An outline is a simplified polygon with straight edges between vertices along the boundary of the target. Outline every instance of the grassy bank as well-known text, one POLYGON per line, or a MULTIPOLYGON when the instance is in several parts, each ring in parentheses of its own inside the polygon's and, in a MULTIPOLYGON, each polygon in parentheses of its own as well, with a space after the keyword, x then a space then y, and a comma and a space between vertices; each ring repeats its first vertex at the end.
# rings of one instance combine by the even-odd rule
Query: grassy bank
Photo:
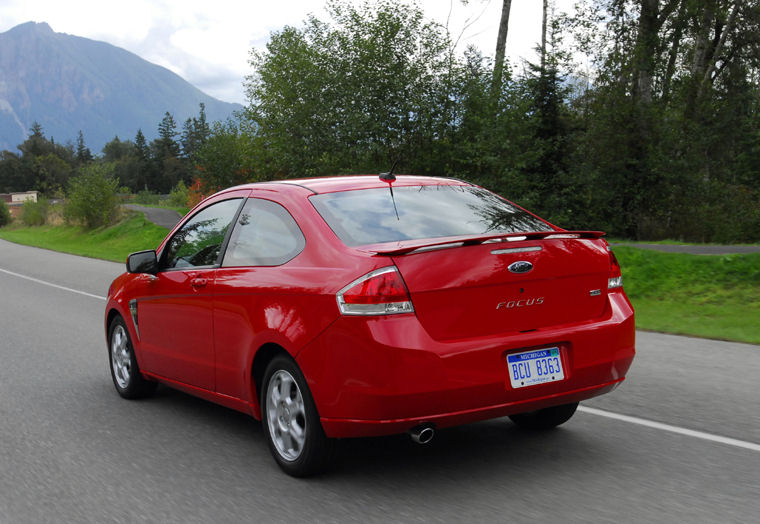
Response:
POLYGON ((77 226, 65 226, 11 227, 0 229, 0 238, 17 243, 90 257, 120 262, 124 262, 129 253, 145 249, 155 248, 167 234, 168 230, 148 222, 141 213, 131 213, 123 220, 114 226, 89 231, 77 226))
MULTIPOLYGON (((622 266, 626 291, 636 309, 637 327, 648 330, 760 344, 760 254, 712 256, 665 253, 618 245, 614 250, 622 266)), ((146 221, 141 213, 134 213, 113 227, 89 231, 69 226, 15 227, 0 229, 0 238, 19 243, 123 263, 129 253, 158 246, 168 230, 146 221)))
POLYGON ((623 269, 624 287, 636 310, 638 328, 649 330, 760 344, 760 254, 709 256, 666 253, 621 246, 614 249, 623 269))

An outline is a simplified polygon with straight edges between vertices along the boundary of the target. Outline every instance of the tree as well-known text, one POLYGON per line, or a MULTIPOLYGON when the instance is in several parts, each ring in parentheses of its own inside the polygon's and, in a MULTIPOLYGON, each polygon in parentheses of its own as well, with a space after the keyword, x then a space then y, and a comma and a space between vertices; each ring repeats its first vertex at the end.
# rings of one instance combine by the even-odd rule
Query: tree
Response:
POLYGON ((168 193, 176 184, 179 180, 190 180, 189 167, 179 158, 180 152, 180 146, 176 139, 178 134, 173 116, 167 111, 158 127, 159 137, 150 143, 150 176, 146 182, 149 189, 157 190, 163 193, 168 193))
POLYGON ((183 131, 180 140, 182 148, 182 154, 184 158, 193 161, 196 155, 209 138, 211 131, 210 127, 206 120, 205 103, 199 103, 199 114, 198 118, 188 118, 183 126, 183 131))
POLYGON ((138 129, 135 139, 135 145, 138 158, 143 162, 147 162, 149 158, 149 151, 145 137, 141 130, 142 129, 138 129))
POLYGON ((8 151, 0 151, 0 192, 14 192, 26 190, 26 186, 21 167, 21 161, 19 155, 8 151))
POLYGON ((147 143, 144 135, 139 128, 135 137, 135 149, 136 157, 134 161, 134 181, 128 187, 134 191, 148 190, 149 180, 152 187, 156 175, 156 169, 150 159, 150 149, 147 143))
POLYGON ((18 148, 21 152, 20 157, 10 154, 3 156, 8 162, 0 172, 6 171, 5 175, 7 179, 13 180, 15 189, 20 191, 31 190, 37 190, 47 193, 52 193, 64 187, 76 163, 73 149, 70 145, 64 146, 47 139, 44 135, 41 126, 35 122, 30 130, 30 135, 18 148))
POLYGON ((104 146, 102 151, 103 155, 102 160, 106 162, 117 162, 131 156, 137 156, 138 152, 135 144, 129 140, 121 141, 117 135, 113 139, 104 146))
POLYGON ((197 153, 198 171, 198 176, 205 189, 210 192, 263 178, 256 177, 256 173, 251 166, 255 154, 253 144, 253 138, 250 133, 246 131, 244 124, 233 121, 229 121, 225 123, 218 122, 214 123, 211 135, 197 153))
POLYGON ((77 144, 76 149, 76 160, 80 166, 87 163, 91 162, 93 158, 91 151, 86 146, 81 129, 78 134, 77 144))
POLYGON ((118 210, 118 198, 116 194, 118 181, 113 175, 113 165, 101 163, 94 163, 83 167, 79 175, 73 178, 69 182, 67 193, 67 202, 64 209, 64 217, 69 221, 79 222, 89 229, 109 225, 115 220, 118 210))
POLYGON ((176 140, 178 134, 175 121, 173 117, 169 112, 166 112, 158 127, 158 131, 159 137, 150 144, 153 151, 153 157, 162 161, 167 158, 175 158, 179 156, 180 148, 176 140))
POLYGON ((6 204, 3 200, 0 200, 0 228, 10 223, 11 219, 10 212, 6 204))
POLYGON ((122 141, 116 135, 114 138, 103 147, 102 154, 103 152, 102 161, 113 165, 113 174, 119 181, 120 187, 128 187, 132 192, 137 192, 145 188, 145 178, 144 173, 146 162, 141 161, 136 144, 128 140, 122 141))
POLYGON ((264 177, 305 176, 361 170, 375 171, 387 170, 395 159, 402 159, 402 165, 414 158, 433 158, 432 149, 435 133, 442 128, 440 118, 444 118, 444 104, 449 103, 442 87, 450 65, 448 34, 439 26, 426 22, 419 8, 386 0, 378 3, 365 2, 358 5, 344 1, 330 1, 327 7, 331 20, 325 23, 311 16, 302 29, 287 27, 273 34, 264 52, 253 51, 251 62, 255 72, 245 80, 249 103, 246 114, 256 132, 264 177))

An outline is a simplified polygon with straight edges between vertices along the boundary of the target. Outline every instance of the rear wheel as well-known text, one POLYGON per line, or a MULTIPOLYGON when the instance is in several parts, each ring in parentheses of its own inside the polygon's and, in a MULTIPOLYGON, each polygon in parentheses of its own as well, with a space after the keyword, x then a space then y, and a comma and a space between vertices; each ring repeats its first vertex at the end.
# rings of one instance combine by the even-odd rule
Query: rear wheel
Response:
POLYGON ((129 399, 139 398, 151 395, 155 391, 157 383, 147 380, 141 375, 130 337, 123 319, 117 315, 109 326, 109 360, 111 373, 114 385, 118 393, 123 397, 129 399))
POLYGON ((566 422, 573 416, 579 404, 576 402, 547 408, 530 412, 512 415, 509 418, 517 425, 522 428, 537 430, 545 430, 553 428, 566 422))
POLYGON ((274 458, 280 467, 290 476, 301 477, 315 474, 324 470, 331 458, 335 441, 326 437, 320 422, 314 402, 301 371, 292 359, 284 356, 277 356, 270 363, 265 371, 262 392, 262 422, 265 436, 274 458))

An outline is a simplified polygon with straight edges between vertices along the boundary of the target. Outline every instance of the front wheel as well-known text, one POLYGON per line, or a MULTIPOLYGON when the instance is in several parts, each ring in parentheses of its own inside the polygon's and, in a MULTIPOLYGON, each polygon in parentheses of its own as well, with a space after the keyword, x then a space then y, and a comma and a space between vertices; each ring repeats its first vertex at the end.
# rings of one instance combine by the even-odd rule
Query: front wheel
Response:
POLYGON ((117 392, 124 398, 133 399, 151 395, 156 389, 157 383, 147 380, 141 375, 130 337, 123 319, 117 315, 109 326, 109 360, 112 379, 117 392))
POLYGON ((544 430, 553 428, 566 422, 573 416, 579 404, 575 402, 534 411, 526 413, 516 414, 509 417, 515 424, 522 428, 537 430, 544 430))
POLYGON ((326 437, 320 422, 314 402, 301 371, 292 359, 282 356, 277 356, 270 363, 265 371, 262 392, 262 422, 265 436, 274 458, 282 470, 293 477, 302 477, 319 473, 325 469, 332 455, 334 441, 326 437))

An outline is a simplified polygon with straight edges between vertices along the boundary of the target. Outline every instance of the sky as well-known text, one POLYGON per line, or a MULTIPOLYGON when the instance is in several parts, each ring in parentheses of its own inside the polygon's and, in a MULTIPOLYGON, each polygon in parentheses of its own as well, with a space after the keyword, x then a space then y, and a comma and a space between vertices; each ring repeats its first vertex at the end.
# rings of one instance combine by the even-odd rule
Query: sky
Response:
MULTIPOLYGON (((309 13, 327 21, 323 0, 132 0, 128 2, 108 0, 1 0, 0 5, 0 34, 25 21, 47 22, 54 31, 107 42, 136 54, 146 60, 167 68, 208 94, 223 101, 245 104, 243 80, 252 71, 248 61, 251 48, 264 49, 271 33, 287 25, 301 27, 309 13)), ((459 0, 417 0, 427 18, 447 26, 454 39, 461 34, 457 50, 462 52, 468 44, 476 45, 486 56, 493 56, 503 0, 469 0, 465 5, 459 0)), ((540 39, 542 0, 512 0, 507 46, 508 59, 519 68, 525 59, 535 60, 534 48, 540 39)), ((556 0, 558 9, 568 8, 573 0, 556 0)))

